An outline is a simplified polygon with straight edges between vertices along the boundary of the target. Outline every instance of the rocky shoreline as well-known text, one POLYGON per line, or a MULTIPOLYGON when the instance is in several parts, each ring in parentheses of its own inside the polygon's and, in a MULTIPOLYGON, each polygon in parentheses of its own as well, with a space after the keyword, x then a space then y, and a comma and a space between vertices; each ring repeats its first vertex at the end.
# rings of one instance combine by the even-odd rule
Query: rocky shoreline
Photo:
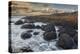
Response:
POLYGON ((12 45, 11 43, 12 51, 13 53, 20 52, 32 52, 47 51, 59 50, 68 49, 77 49, 78 47, 78 37, 77 33, 78 35, 77 29, 78 31, 77 26, 76 24, 76 28, 70 24, 65 22, 65 23, 60 24, 56 24, 53 22, 48 22, 50 21, 46 22, 46 20, 44 23, 44 19, 40 19, 33 16, 34 17, 30 16, 28 17, 22 17, 20 18, 19 16, 18 20, 15 19, 14 21, 12 17, 11 19, 11 23, 10 21, 11 29, 11 37, 12 43, 11 41, 12 45))

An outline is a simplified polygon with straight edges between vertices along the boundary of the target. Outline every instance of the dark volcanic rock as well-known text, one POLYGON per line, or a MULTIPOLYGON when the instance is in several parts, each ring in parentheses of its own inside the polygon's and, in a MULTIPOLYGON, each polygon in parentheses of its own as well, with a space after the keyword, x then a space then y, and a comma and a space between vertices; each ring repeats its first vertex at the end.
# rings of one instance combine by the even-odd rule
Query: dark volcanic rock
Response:
POLYGON ((78 21, 77 23, 75 23, 71 26, 75 29, 78 30, 78 21))
POLYGON ((39 34, 39 32, 35 32, 32 34, 37 35, 39 34))
POLYGON ((78 34, 75 34, 75 36, 73 38, 77 46, 78 44, 78 34))
POLYGON ((72 36, 71 38, 68 34, 64 33, 62 34, 61 34, 57 43, 59 47, 63 48, 64 49, 71 49, 75 47, 75 44, 73 38, 72 40, 72 36))
POLYGON ((32 37, 32 35, 31 34, 27 32, 23 32, 21 35, 21 38, 25 40, 26 39, 28 39, 32 37))
POLYGON ((29 30, 26 32, 33 32, 33 30, 29 30))
POLYGON ((77 32, 76 30, 70 27, 62 27, 60 28, 59 29, 60 34, 65 33, 69 34, 72 38, 77 32))
POLYGON ((21 18, 24 19, 24 23, 33 23, 35 19, 34 20, 33 16, 28 16, 21 18))
POLYGON ((55 33, 55 29, 54 24, 47 24, 49 25, 44 25, 42 26, 42 30, 47 31, 45 32, 49 32, 54 31, 55 33))
POLYGON ((62 26, 67 29, 73 30, 77 30, 78 28, 78 23, 76 23, 72 24, 67 21, 63 21, 60 25, 59 23, 58 26, 62 26))
POLYGON ((24 47, 20 50, 23 52, 33 52, 33 50, 29 47, 24 47))
POLYGON ((21 28, 24 29, 34 29, 35 27, 35 25, 33 24, 25 24, 24 26, 23 24, 21 28))
POLYGON ((69 28, 64 30, 67 30, 65 32, 69 34, 69 35, 73 37, 77 32, 76 31, 76 30, 69 28))
POLYGON ((21 20, 17 20, 19 21, 15 22, 15 25, 20 25, 25 23, 21 20))
POLYGON ((41 29, 42 28, 38 25, 34 27, 37 29, 41 29))
POLYGON ((46 32, 42 35, 44 35, 43 38, 48 41, 56 39, 57 37, 55 32, 46 32))

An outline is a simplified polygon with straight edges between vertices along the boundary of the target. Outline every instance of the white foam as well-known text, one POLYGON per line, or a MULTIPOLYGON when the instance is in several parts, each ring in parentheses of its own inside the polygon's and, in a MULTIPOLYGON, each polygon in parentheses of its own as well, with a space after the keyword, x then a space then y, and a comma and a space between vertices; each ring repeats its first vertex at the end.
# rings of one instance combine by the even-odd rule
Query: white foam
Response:
MULTIPOLYGON (((15 52, 17 51, 15 50, 20 51, 20 48, 28 46, 30 46, 32 49, 33 50, 36 52, 43 51, 43 50, 46 51, 46 50, 51 51, 51 47, 57 49, 59 49, 55 46, 56 42, 56 41, 52 43, 51 42, 49 46, 48 44, 50 43, 48 42, 47 42, 43 39, 43 35, 44 31, 40 29, 32 29, 30 30, 32 30, 34 31, 30 34, 32 34, 32 37, 30 39, 26 39, 26 40, 21 39, 21 37, 20 37, 22 32, 23 32, 27 31, 31 29, 27 29, 21 29, 21 26, 23 25, 19 25, 11 24, 11 30, 12 34, 11 35, 12 39, 11 37, 12 43, 12 47, 14 52, 15 52), (39 34, 35 36, 36 35, 33 35, 34 32, 39 32, 39 34), (42 47, 41 49, 39 48, 42 47), (33 42, 35 43, 32 43, 33 42), (46 42, 46 43, 45 44, 45 42, 46 42), (33 44, 30 44, 31 43, 33 44), (41 43, 42 43, 42 44, 41 45, 41 43), (34 47, 33 48, 33 46, 34 46, 34 47)), ((38 22, 34 23, 36 27, 38 24, 39 26, 46 25, 48 25, 46 23, 38 22)), ((15 21, 16 21, 20 19, 21 19, 21 15, 19 19, 19 15, 18 17, 15 16, 13 20, 13 18, 10 20, 15 21), (17 18, 18 18, 18 19, 17 20, 17 18)), ((58 27, 55 26, 56 30, 57 33, 58 27)), ((28 24, 27 22, 26 24, 28 24)))
POLYGON ((40 22, 36 22, 32 24, 36 25, 34 26, 40 25, 38 26, 46 25, 48 24, 40 22))

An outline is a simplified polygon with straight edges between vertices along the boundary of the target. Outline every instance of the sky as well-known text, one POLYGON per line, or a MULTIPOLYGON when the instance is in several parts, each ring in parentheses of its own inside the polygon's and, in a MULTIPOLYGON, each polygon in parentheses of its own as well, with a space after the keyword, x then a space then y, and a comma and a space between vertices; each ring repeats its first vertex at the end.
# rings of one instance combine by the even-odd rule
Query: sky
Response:
POLYGON ((61 9, 67 12, 73 11, 77 11, 78 9, 78 5, 74 5, 68 4, 69 5, 65 4, 58 4, 46 3, 34 3, 36 2, 32 3, 31 1, 31 3, 34 7, 35 8, 48 7, 50 7, 56 9, 61 9))

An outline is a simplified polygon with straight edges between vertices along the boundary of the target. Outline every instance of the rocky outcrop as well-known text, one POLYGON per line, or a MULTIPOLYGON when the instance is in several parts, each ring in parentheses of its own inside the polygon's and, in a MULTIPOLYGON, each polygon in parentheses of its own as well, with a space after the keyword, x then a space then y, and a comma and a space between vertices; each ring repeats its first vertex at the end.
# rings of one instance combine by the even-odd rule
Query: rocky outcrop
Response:
POLYGON ((76 33, 73 38, 75 43, 76 43, 77 46, 78 44, 78 34, 76 33))
POLYGON ((66 22, 67 23, 63 23, 59 29, 60 34, 59 35, 63 33, 67 33, 68 34, 72 37, 77 33, 76 29, 70 24, 66 22))
POLYGON ((44 40, 49 41, 56 39, 57 37, 55 32, 46 32, 42 35, 44 35, 43 38, 44 40))
POLYGON ((55 29, 54 24, 50 23, 51 24, 44 25, 42 26, 42 30, 46 31, 47 32, 51 32, 51 31, 55 32, 55 29))
POLYGON ((64 49, 72 49, 76 47, 74 46, 76 46, 74 41, 72 37, 71 37, 66 33, 62 33, 64 34, 61 34, 57 43, 59 47, 63 48, 64 49))

